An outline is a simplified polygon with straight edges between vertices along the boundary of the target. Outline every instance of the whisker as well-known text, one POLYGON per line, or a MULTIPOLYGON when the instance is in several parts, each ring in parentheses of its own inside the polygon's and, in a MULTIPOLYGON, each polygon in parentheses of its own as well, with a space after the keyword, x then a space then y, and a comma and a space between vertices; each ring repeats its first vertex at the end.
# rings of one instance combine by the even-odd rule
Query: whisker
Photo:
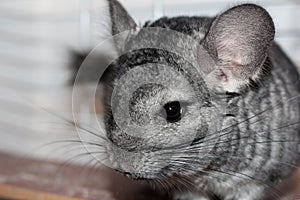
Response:
POLYGON ((275 188, 276 187, 268 183, 266 183, 266 181, 259 180, 254 177, 248 175, 240 172, 234 171, 229 169, 225 169, 225 170, 230 171, 234 173, 236 173, 240 175, 245 176, 245 177, 258 183, 260 183, 267 186, 270 190, 271 188, 271 190, 274 195, 274 196, 278 197, 282 196, 282 192, 275 188))
MULTIPOLYGON (((282 192, 278 190, 273 186, 261 180, 256 179, 256 178, 240 172, 229 170, 231 169, 225 169, 226 171, 223 171, 218 169, 214 169, 204 170, 202 168, 201 172, 207 173, 208 175, 213 177, 217 178, 219 177, 212 176, 211 172, 216 172, 220 173, 225 174, 232 177, 242 178, 251 180, 261 184, 265 185, 272 190, 276 191, 274 192, 273 192, 278 198, 281 194, 282 196, 282 192), (227 171, 235 172, 233 174, 228 172, 227 171)), ((185 167, 184 170, 187 170, 188 166, 183 166, 185 167)), ((192 173, 194 170, 190 168, 192 173)), ((176 159, 175 164, 177 161, 176 159)), ((179 163, 181 163, 180 161, 179 163)))
MULTIPOLYGON (((282 142, 286 142, 295 143, 299 142, 299 140, 268 140, 264 141, 259 141, 255 143, 263 143, 274 142, 274 143, 278 142, 278 143, 282 142)), ((268 133, 279 130, 283 128, 289 127, 290 126, 295 125, 300 123, 300 121, 296 122, 279 127, 264 132, 258 133, 256 134, 268 133)), ((242 136, 244 137, 237 138, 226 140, 221 141, 216 144, 226 143, 238 140, 247 139, 251 136, 242 136)), ((217 145, 213 143, 205 143, 205 146, 202 147, 205 147, 206 149, 208 148, 212 148, 210 147, 217 145)), ((197 146, 197 144, 193 144, 189 149, 193 149, 193 148, 197 149, 201 148, 201 146, 197 146)), ((246 143, 249 144, 254 144, 255 142, 251 143, 246 143)), ((207 142, 207 141, 208 140, 204 141, 207 142)), ((262 137, 264 136, 259 136, 262 137)))
POLYGON ((41 108, 44 110, 50 114, 51 114, 62 120, 67 123, 74 126, 75 127, 79 128, 79 129, 91 134, 105 141, 107 141, 107 138, 92 131, 86 128, 81 126, 80 124, 76 123, 73 121, 60 115, 56 113, 51 111, 44 108, 41 108))
MULTIPOLYGON (((295 99, 299 99, 300 95, 298 95, 296 96, 291 98, 284 102, 278 102, 275 106, 271 106, 262 111, 261 111, 254 115, 248 118, 229 126, 217 131, 210 133, 205 136, 210 139, 206 140, 207 141, 219 138, 227 135, 231 133, 233 132, 230 129, 234 127, 242 124, 248 122, 250 123, 248 125, 253 124, 266 119, 260 118, 253 122, 249 122, 252 119, 261 115, 273 109, 277 108, 277 107, 295 99), (225 131, 229 131, 217 136, 215 135, 219 132, 223 132, 225 131), (209 138, 210 136, 215 136, 211 138, 209 138)), ((186 142, 170 146, 163 148, 167 150, 169 149, 182 148, 184 148, 192 143, 192 141, 189 141, 187 142, 186 142)), ((203 141, 199 141, 200 144, 203 141)), ((296 103, 299 102, 298 100, 296 103)))
POLYGON ((57 171, 58 171, 57 173, 63 168, 71 164, 73 164, 72 162, 76 159, 84 157, 85 159, 87 155, 88 156, 91 156, 93 160, 95 158, 91 155, 95 154, 106 153, 103 151, 95 151, 93 152, 87 152, 78 154, 64 161, 60 166, 57 171))

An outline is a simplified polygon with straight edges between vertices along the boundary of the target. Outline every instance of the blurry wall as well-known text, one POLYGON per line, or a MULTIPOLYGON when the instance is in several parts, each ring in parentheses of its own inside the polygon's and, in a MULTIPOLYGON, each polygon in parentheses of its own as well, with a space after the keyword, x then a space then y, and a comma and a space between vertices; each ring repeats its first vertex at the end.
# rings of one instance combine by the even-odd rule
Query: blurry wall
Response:
MULTIPOLYGON (((39 144, 47 143, 48 141, 63 138, 69 138, 74 136, 74 129, 62 120, 44 110, 50 110, 72 119, 71 104, 72 88, 67 86, 71 73, 68 67, 70 63, 70 50, 84 51, 94 47, 108 32, 108 12, 105 0, 1 0, 0 5, 0 115, 0 150, 18 153, 23 152, 28 152, 39 144)), ((121 1, 136 20, 141 23, 147 20, 153 20, 165 15, 169 16, 182 15, 207 15, 212 16, 229 7, 245 1, 207 0, 146 0, 140 1, 134 0, 121 1)), ((298 20, 300 16, 300 2, 296 0, 256 0, 255 2, 267 8, 274 20, 277 30, 276 39, 296 63, 300 64, 300 24, 298 20)), ((46 154, 42 151, 37 151, 42 156, 46 154)))
POLYGON ((79 2, 72 0, 53 1, 49 0, 5 0, 0 2, 0 94, 0 149, 5 151, 16 152, 30 152, 36 145, 49 142, 49 138, 56 138, 62 134, 70 132, 67 126, 62 126, 63 122, 50 114, 43 110, 44 108, 60 110, 64 113, 70 111, 70 92, 64 86, 70 75, 69 71, 66 67, 68 63, 68 53, 69 49, 78 47, 79 29, 79 2))

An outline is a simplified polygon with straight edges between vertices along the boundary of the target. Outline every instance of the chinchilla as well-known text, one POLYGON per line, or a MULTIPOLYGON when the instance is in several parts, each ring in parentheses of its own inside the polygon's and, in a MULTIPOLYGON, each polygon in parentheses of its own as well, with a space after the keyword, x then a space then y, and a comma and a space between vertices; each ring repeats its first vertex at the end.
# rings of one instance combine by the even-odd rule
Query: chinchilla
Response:
POLYGON ((300 92, 298 70, 278 45, 274 42, 275 28, 271 17, 265 9, 255 4, 244 4, 233 7, 212 18, 208 17, 164 17, 154 21, 150 21, 139 27, 117 0, 109 0, 111 34, 118 57, 109 65, 109 76, 106 74, 104 99, 105 109, 104 123, 108 141, 106 149, 112 168, 133 179, 146 180, 163 190, 167 190, 174 199, 212 199, 216 198, 228 200, 254 200, 263 199, 267 194, 277 198, 278 192, 274 187, 289 175, 296 167, 298 160, 297 146, 299 141, 300 119, 299 96, 300 92))

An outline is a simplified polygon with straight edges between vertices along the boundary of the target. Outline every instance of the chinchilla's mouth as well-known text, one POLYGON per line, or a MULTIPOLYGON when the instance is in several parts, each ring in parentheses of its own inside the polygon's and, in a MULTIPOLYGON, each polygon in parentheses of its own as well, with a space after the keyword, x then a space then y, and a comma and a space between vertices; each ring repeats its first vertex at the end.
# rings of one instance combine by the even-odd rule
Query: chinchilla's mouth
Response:
POLYGON ((136 180, 141 180, 148 181, 156 179, 160 179, 158 177, 162 176, 160 175, 162 174, 150 174, 134 173, 128 172, 121 169, 115 169, 116 171, 125 176, 131 179, 136 180))

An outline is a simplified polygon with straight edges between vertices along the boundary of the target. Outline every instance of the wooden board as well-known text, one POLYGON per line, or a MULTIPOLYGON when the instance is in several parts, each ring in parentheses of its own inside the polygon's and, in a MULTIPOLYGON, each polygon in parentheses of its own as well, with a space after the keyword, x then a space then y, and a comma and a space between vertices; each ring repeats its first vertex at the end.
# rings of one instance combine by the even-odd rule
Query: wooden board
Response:
MULTIPOLYGON (((85 167, 72 164, 65 164, 53 162, 37 160, 29 158, 24 158, 15 155, 0 153, 0 200, 6 199, 39 200, 160 200, 168 198, 158 195, 145 184, 143 182, 130 180, 107 168, 93 169, 89 167, 85 167)), ((289 179, 282 182, 276 189, 269 192, 271 195, 264 200, 300 200, 300 170, 296 170, 289 179), (279 196, 275 199, 274 193, 279 196)))
POLYGON ((3 198, 14 199, 22 199, 31 200, 35 199, 40 200, 85 200, 81 198, 73 198, 60 195, 53 194, 45 192, 34 190, 21 188, 19 187, 8 185, 0 185, 0 194, 3 198))
POLYGON ((0 153, 0 198, 31 200, 153 200, 151 199, 159 200, 160 198, 147 186, 138 182, 130 180, 122 176, 108 168, 93 169, 89 167, 78 166, 73 164, 59 163, 38 160, 27 158, 22 158, 18 156, 0 153))

